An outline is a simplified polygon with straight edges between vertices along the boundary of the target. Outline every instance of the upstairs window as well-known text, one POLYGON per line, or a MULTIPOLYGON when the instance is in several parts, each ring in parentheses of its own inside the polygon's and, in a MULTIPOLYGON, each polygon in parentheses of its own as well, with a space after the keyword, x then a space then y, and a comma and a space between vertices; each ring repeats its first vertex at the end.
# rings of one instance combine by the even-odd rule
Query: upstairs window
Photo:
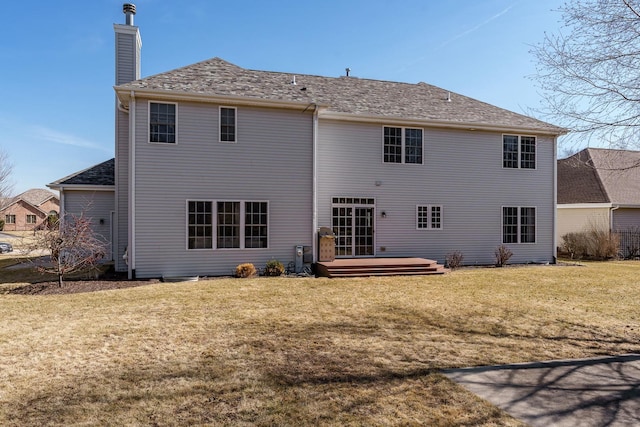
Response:
POLYGON ((536 169, 536 136, 503 135, 503 168, 511 168, 532 169, 536 169))
POLYGON ((230 107, 220 107, 219 114, 220 131, 219 140, 222 142, 236 142, 236 108, 230 107))
POLYGON ((383 140, 383 163, 423 164, 423 130, 415 128, 389 127, 385 126, 383 140))
POLYGON ((149 107, 149 141, 153 143, 176 143, 176 104, 150 102, 149 107))

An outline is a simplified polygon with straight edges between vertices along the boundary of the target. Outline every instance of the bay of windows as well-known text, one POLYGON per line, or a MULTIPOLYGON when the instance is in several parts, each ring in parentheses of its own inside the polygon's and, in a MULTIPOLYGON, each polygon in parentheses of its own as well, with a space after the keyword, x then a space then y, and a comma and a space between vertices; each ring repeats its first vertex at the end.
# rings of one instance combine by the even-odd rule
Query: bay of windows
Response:
POLYGON ((213 249, 215 241, 215 249, 243 249, 268 248, 268 202, 255 201, 188 201, 188 249, 213 249))

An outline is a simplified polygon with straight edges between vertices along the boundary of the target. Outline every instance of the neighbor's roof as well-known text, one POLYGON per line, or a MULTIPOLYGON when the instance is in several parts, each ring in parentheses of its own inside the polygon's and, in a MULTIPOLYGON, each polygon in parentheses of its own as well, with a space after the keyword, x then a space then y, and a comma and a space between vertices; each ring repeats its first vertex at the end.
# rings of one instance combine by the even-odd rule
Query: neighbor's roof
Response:
POLYGON ((557 187, 558 191, 557 204, 598 203, 611 203, 615 205, 640 206, 640 151, 587 148, 572 156, 558 161, 557 187))
POLYGON ((351 77, 328 77, 244 69, 219 58, 212 59, 115 87, 122 101, 127 103, 130 91, 147 91, 177 96, 188 94, 203 97, 214 97, 250 100, 255 102, 294 103, 304 106, 317 105, 325 107, 327 112, 354 118, 374 118, 419 121, 436 125, 486 129, 521 129, 556 135, 567 133, 565 129, 467 97, 421 82, 416 84, 384 81, 351 77))
POLYGON ((67 186, 74 186, 78 185, 83 186, 111 186, 115 185, 115 159, 111 159, 60 179, 48 185, 49 187, 56 188, 67 186))
POLYGON ((14 197, 9 198, 5 198, 0 201, 0 210, 3 210, 12 205, 20 201, 23 201, 37 208, 39 208, 42 204, 51 199, 58 201, 58 197, 50 191, 45 189, 30 189, 14 197))

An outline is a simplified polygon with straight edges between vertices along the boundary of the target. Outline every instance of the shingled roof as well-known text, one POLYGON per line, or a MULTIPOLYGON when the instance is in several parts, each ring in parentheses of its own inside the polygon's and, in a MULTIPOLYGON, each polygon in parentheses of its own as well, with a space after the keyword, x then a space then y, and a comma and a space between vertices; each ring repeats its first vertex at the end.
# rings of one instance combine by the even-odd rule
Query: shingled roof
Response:
POLYGON ((57 195, 48 190, 44 189, 30 189, 14 197, 0 199, 0 210, 3 210, 17 202, 23 201, 37 208, 47 201, 53 198, 57 200, 57 195))
POLYGON ((65 177, 50 184, 49 187, 54 188, 59 188, 65 186, 115 186, 115 159, 111 159, 65 177))
POLYGON ((630 206, 640 205, 640 151, 587 148, 568 158, 558 160, 557 189, 557 204, 596 203, 611 203, 615 205, 630 206))
POLYGON ((126 103, 130 91, 147 91, 169 95, 191 94, 206 97, 219 97, 279 103, 298 103, 303 106, 318 105, 325 107, 327 112, 354 117, 379 118, 419 121, 435 124, 484 129, 520 129, 555 135, 567 133, 565 129, 421 82, 416 84, 384 81, 351 77, 331 77, 244 69, 219 58, 212 59, 115 87, 122 101, 126 103))

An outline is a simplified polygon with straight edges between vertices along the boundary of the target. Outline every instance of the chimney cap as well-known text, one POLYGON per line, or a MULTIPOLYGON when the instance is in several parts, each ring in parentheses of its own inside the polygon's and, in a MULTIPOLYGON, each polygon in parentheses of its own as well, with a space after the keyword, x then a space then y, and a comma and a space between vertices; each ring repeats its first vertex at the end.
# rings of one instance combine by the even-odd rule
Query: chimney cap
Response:
POLYGON ((136 8, 135 4, 129 3, 124 3, 123 6, 123 13, 127 14, 128 13, 136 14, 136 8))

